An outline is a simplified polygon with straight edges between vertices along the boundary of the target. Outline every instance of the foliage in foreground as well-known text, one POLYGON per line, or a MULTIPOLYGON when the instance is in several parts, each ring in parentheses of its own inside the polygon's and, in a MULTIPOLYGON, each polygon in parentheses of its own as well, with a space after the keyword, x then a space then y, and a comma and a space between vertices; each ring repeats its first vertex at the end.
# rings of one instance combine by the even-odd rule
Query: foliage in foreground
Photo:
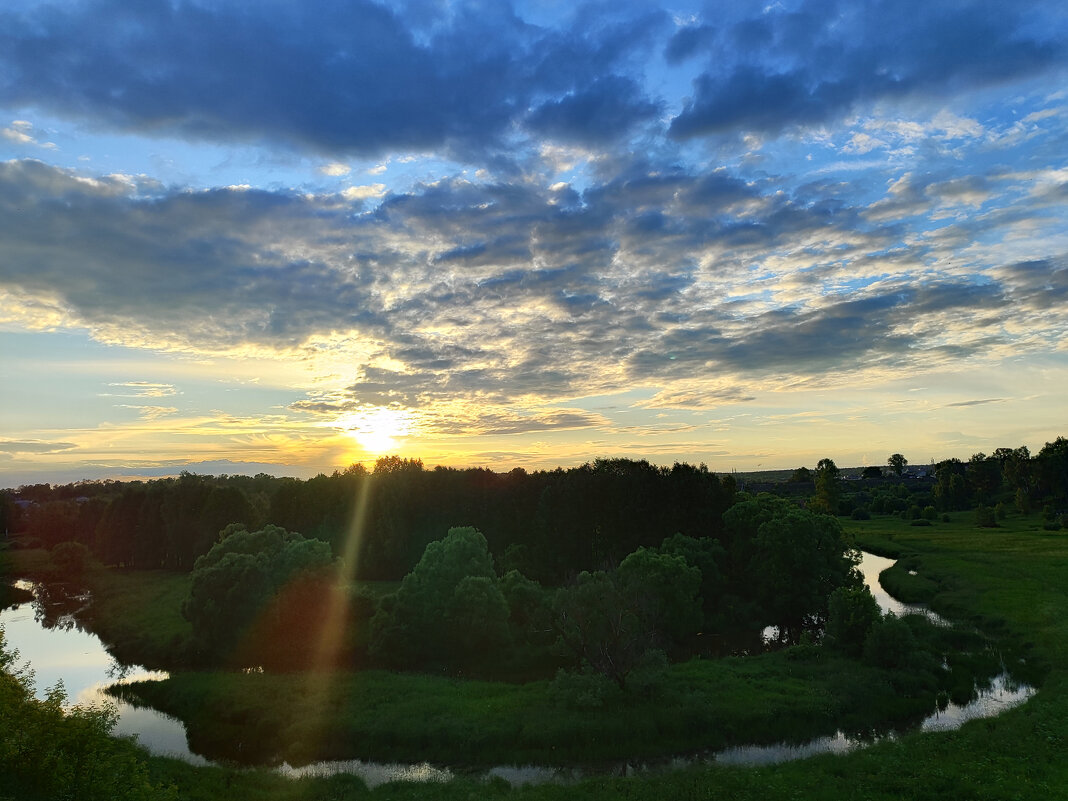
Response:
POLYGON ((151 780, 141 752, 129 740, 111 737, 115 716, 114 709, 75 706, 65 709, 67 699, 61 685, 51 689, 43 701, 34 697, 32 673, 18 667, 18 653, 5 649, 3 635, 0 629, 0 793, 28 801, 35 799, 103 799, 121 801, 177 798, 176 792, 151 780))

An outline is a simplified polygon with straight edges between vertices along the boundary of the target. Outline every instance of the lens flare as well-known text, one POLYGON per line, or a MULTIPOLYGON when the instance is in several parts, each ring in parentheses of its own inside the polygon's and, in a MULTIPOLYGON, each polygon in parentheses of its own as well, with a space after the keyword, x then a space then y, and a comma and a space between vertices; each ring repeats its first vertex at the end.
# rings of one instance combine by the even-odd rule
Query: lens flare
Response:
POLYGON ((340 546, 334 587, 328 598, 326 607, 318 622, 318 635, 311 666, 305 675, 305 688, 306 707, 309 717, 306 733, 308 738, 315 737, 320 743, 307 743, 313 749, 325 739, 329 716, 337 700, 333 695, 344 686, 343 678, 351 674, 351 666, 342 664, 349 651, 349 631, 352 587, 357 574, 357 565, 365 528, 372 490, 373 477, 368 475, 356 477, 357 484, 352 516, 340 546))

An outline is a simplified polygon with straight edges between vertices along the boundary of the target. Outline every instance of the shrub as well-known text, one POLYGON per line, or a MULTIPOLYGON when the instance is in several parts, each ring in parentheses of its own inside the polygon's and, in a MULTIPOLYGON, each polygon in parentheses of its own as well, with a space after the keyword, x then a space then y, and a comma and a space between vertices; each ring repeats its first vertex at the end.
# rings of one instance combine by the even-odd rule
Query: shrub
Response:
POLYGON ((575 671, 559 669, 549 688, 549 695, 559 705, 574 709, 600 709, 608 700, 618 698, 620 691, 618 687, 602 673, 595 671, 587 665, 583 665, 582 669, 575 671))
POLYGON ((854 520, 868 520, 872 517, 867 509, 863 507, 857 507, 852 511, 851 518, 854 520))
POLYGON ((65 579, 75 581, 81 578, 88 563, 89 557, 89 550, 85 545, 74 541, 66 541, 58 544, 51 550, 51 559, 57 570, 65 579))
POLYGON ((976 509, 975 521, 977 526, 990 528, 998 526, 994 509, 981 503, 976 509))
POLYGON ((918 647, 915 637, 906 622, 891 613, 889 613, 874 624, 864 642, 863 649, 863 661, 878 667, 897 670, 907 668, 915 659, 918 647))
POLYGON ((825 641, 827 645, 854 656, 860 655, 869 634, 881 617, 878 604, 866 586, 857 588, 841 587, 833 591, 829 597, 825 641))

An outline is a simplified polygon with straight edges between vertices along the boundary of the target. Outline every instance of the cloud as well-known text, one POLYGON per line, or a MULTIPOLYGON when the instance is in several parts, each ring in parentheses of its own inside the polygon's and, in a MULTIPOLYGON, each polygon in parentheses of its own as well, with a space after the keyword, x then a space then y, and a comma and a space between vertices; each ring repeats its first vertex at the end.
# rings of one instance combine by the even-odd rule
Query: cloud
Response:
POLYGON ((616 68, 624 69, 649 43, 664 13, 635 15, 578 12, 560 27, 541 27, 520 19, 507 4, 457 3, 444 14, 410 13, 365 0, 315 6, 270 4, 270 13, 251 13, 239 2, 119 4, 105 0, 89 0, 60 7, 9 8, 0 14, 0 103, 13 107, 30 106, 126 132, 229 142, 274 143, 331 156, 437 151, 461 155, 498 149, 532 108, 542 106, 545 125, 574 137, 603 137, 606 132, 590 115, 591 108, 611 109, 618 120, 647 115, 649 104, 634 85, 624 103, 586 89, 616 68), (545 100, 572 96, 554 109, 545 100), (121 44, 114 41, 114 31, 122 30, 121 44))
POLYGON ((386 185, 379 183, 374 184, 355 186, 350 186, 342 191, 342 196, 349 200, 363 200, 379 198, 385 194, 386 190, 386 185))
POLYGON ((337 162, 330 162, 319 167, 318 170, 321 174, 334 177, 348 175, 351 171, 351 167, 345 164, 337 162))
POLYGON ((139 381, 131 382, 109 383, 108 386, 117 390, 126 390, 124 391, 112 391, 102 394, 109 396, 144 398, 159 398, 172 396, 178 394, 177 389, 172 384, 139 381))
POLYGON ((39 147, 48 150, 56 150, 56 145, 51 142, 41 142, 34 136, 34 126, 30 122, 23 120, 13 120, 9 127, 0 128, 0 136, 12 143, 19 145, 27 145, 39 147))
POLYGON ((641 87, 633 80, 619 75, 609 75, 595 80, 592 84, 560 98, 547 101, 533 110, 526 122, 534 132, 563 142, 604 143, 623 137, 636 125, 652 118, 659 112, 659 105, 645 98, 641 87))
MULTIPOLYGON (((176 190, 134 178, 92 177, 30 161, 0 163, 0 286, 13 300, 0 307, 28 327, 85 327, 101 341, 198 353, 259 353, 289 360, 315 359, 325 351, 352 366, 342 394, 310 395, 292 411, 334 417, 363 405, 433 412, 443 427, 456 401, 480 404, 488 414, 507 415, 513 406, 567 408, 567 399, 643 387, 654 389, 665 408, 706 408, 753 399, 774 375, 797 381, 934 369, 952 359, 987 359, 1007 348, 1048 349, 1068 328, 1064 256, 1005 260, 995 241, 1048 202, 1025 194, 998 214, 960 221, 905 239, 902 216, 935 215, 940 203, 997 196, 1008 181, 904 175, 870 208, 833 184, 809 183, 787 193, 777 181, 742 178, 732 171, 667 168, 637 159, 616 159, 582 192, 534 182, 473 182, 457 176, 385 194, 374 208, 355 214, 346 197, 284 191, 176 190), (981 238, 990 244, 959 268, 951 261, 981 238)), ((120 397, 157 398, 178 394, 175 386, 144 381, 115 383, 107 392, 120 397)), ((464 425, 502 432, 514 426, 579 425, 577 417, 541 417, 464 425)))
POLYGON ((1001 398, 991 398, 989 399, 982 399, 965 401, 946 404, 946 408, 961 407, 967 407, 990 404, 1003 403, 1009 399, 1001 398))
POLYGON ((141 420, 148 421, 152 421, 177 414, 179 410, 175 407, 170 407, 147 405, 139 405, 121 404, 121 408, 135 409, 138 413, 141 420))
MULTIPOLYGON (((693 80, 693 96, 671 123, 671 133, 679 139, 741 131, 776 133, 793 126, 815 126, 841 117, 860 105, 912 97, 947 97, 960 90, 1025 78, 1066 61, 1064 43, 1056 39, 1055 6, 1044 4, 934 4, 913 0, 887 0, 850 7, 836 0, 807 0, 794 7, 769 6, 761 18, 740 20, 712 37, 696 27, 678 32, 668 53, 682 58, 703 50, 710 66, 693 80), (1035 21, 1046 18, 1051 24, 1045 28, 1035 21)), ((972 133, 946 120, 945 130, 952 135, 972 133)))
POLYGON ((582 411, 557 410, 548 412, 529 414, 520 414, 501 412, 473 415, 469 417, 457 417, 436 421, 433 427, 435 433, 474 436, 516 435, 542 432, 593 428, 607 425, 607 421, 601 416, 582 411))
POLYGON ((53 442, 37 440, 0 440, 0 453, 20 455, 39 455, 59 453, 79 448, 76 444, 65 442, 53 442))

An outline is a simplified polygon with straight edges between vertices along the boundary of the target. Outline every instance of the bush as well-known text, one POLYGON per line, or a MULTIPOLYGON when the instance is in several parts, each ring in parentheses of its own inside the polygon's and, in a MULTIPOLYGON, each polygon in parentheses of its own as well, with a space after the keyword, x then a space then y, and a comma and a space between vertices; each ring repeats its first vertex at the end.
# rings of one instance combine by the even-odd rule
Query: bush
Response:
POLYGON ((598 709, 604 706, 607 701, 618 698, 621 692, 617 686, 603 674, 594 670, 587 665, 583 665, 580 671, 570 671, 559 669, 549 688, 549 695, 557 704, 573 709, 598 709))
POLYGON ((935 521, 938 519, 938 515, 937 511, 934 506, 928 504, 923 510, 922 514, 923 518, 929 521, 935 521))
POLYGON ((852 511, 851 518, 854 520, 871 520, 871 515, 867 509, 863 507, 857 507, 852 511))
POLYGON ((876 601, 866 586, 857 588, 841 587, 833 591, 829 597, 825 641, 828 646, 854 656, 860 655, 870 632, 881 618, 880 610, 876 601))
POLYGON ((82 576, 88 563, 90 554, 88 548, 79 542, 71 541, 66 541, 58 544, 51 550, 51 559, 57 570, 66 580, 78 581, 82 576))
POLYGON ((664 683, 668 670, 668 660, 666 654, 660 649, 649 649, 643 656, 637 667, 633 670, 628 678, 627 685, 628 692, 636 693, 644 697, 651 697, 659 693, 664 683))
POLYGON ((975 517, 976 523, 979 527, 993 528, 998 526, 994 509, 981 503, 976 509, 976 513, 975 517))
POLYGON ((918 650, 918 646, 913 633, 905 621, 897 617, 893 613, 889 613, 873 625, 863 645, 863 657, 865 662, 878 667, 897 670, 905 669, 913 663, 918 650))

